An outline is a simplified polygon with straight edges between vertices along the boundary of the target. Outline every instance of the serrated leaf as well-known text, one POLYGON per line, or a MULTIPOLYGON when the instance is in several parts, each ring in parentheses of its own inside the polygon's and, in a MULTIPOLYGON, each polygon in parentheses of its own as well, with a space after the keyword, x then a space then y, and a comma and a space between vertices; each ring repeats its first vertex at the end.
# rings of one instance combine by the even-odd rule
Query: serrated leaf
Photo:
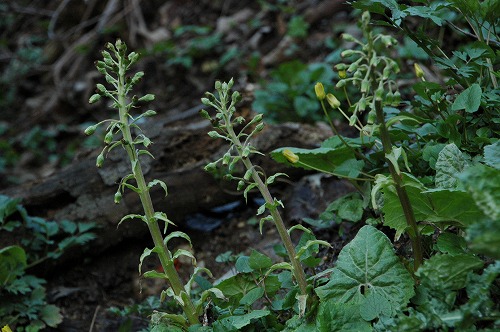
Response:
POLYGON ((479 84, 474 83, 468 88, 462 92, 460 94, 456 99, 451 107, 453 111, 463 110, 464 108, 467 113, 473 113, 478 111, 481 102, 482 90, 479 84))
POLYGON ((0 285, 6 285, 16 278, 18 276, 22 275, 27 264, 27 257, 25 252, 23 248, 17 245, 5 247, 0 249, 0 285))
POLYGON ((322 301, 331 299, 339 303, 344 303, 350 305, 363 305, 367 300, 365 294, 374 293, 385 298, 391 304, 391 315, 406 306, 409 300, 414 294, 414 283, 410 274, 401 263, 395 254, 391 242, 384 234, 371 226, 367 225, 362 227, 354 239, 341 250, 337 262, 329 281, 326 285, 317 288, 316 292, 322 301))
POLYGON ((444 254, 440 255, 438 254, 425 261, 423 265, 418 270, 416 274, 420 279, 422 283, 430 286, 435 285, 439 285, 440 289, 447 290, 457 290, 465 287, 467 281, 467 277, 470 271, 481 268, 484 264, 482 260, 470 254, 448 255, 444 254))
POLYGON ((369 291, 364 302, 360 306, 360 313, 362 318, 367 321, 370 321, 378 317, 383 316, 390 317, 392 310, 391 303, 383 296, 380 293, 369 291))
POLYGON ((458 179, 457 181, 456 175, 460 173, 469 166, 466 156, 462 153, 454 143, 452 143, 445 146, 439 153, 438 158, 436 162, 436 170, 435 183, 437 187, 448 189, 452 189, 457 187, 458 179))
POLYGON ((316 320, 316 328, 318 332, 346 331, 367 332, 371 332, 372 330, 371 324, 363 319, 360 314, 360 306, 340 303, 333 299, 321 302, 316 320))
POLYGON ((62 313, 61 315, 59 308, 55 305, 47 304, 42 307, 40 311, 40 319, 44 321, 48 326, 56 328, 62 321, 63 319, 62 313))

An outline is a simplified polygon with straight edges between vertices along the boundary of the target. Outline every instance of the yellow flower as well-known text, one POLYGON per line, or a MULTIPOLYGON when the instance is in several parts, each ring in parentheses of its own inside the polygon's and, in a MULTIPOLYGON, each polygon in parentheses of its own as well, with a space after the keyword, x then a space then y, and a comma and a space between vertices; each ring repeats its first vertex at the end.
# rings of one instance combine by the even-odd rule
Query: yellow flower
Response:
POLYGON ((322 83, 319 82, 314 86, 316 95, 319 100, 324 100, 326 96, 325 93, 324 88, 322 84, 322 83))
POLYGON ((339 101, 333 94, 329 93, 326 96, 327 101, 332 108, 336 109, 340 107, 340 103, 339 101))
POLYGON ((291 150, 285 149, 282 153, 286 158, 289 162, 293 163, 297 163, 299 161, 299 157, 294 153, 291 150))
POLYGON ((420 66, 419 67, 418 63, 414 63, 414 67, 415 73, 418 78, 424 78, 424 72, 420 66))
POLYGON ((12 331, 8 325, 6 325, 2 328, 1 332, 12 332, 12 331))
POLYGON ((339 78, 343 79, 347 77, 346 70, 339 70, 338 73, 339 78))

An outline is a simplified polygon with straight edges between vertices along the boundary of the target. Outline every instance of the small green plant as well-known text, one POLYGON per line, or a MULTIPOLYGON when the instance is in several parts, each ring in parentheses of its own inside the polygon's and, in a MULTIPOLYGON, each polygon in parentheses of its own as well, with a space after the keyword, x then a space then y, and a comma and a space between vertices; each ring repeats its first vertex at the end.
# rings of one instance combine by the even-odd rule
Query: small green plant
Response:
POLYGON ((205 272, 211 275, 209 269, 196 267, 189 281, 184 285, 174 265, 174 259, 180 256, 187 256, 195 263, 195 258, 192 253, 184 249, 179 249, 173 253, 168 249, 168 242, 174 238, 186 239, 191 246, 191 241, 188 235, 180 231, 168 232, 168 225, 175 225, 168 218, 165 213, 155 211, 149 191, 155 186, 160 186, 167 196, 167 186, 163 181, 156 179, 146 183, 142 170, 140 158, 144 157, 153 157, 147 149, 152 142, 140 129, 137 124, 138 120, 147 117, 154 116, 156 112, 149 110, 135 116, 130 112, 138 108, 140 104, 154 99, 154 95, 147 94, 139 98, 135 96, 129 97, 131 90, 145 73, 137 72, 131 78, 125 75, 140 56, 136 52, 127 53, 127 47, 120 39, 114 44, 108 43, 102 53, 104 59, 96 62, 96 67, 105 77, 112 90, 108 90, 103 84, 97 84, 97 93, 90 97, 89 103, 96 102, 103 97, 109 98, 118 112, 119 119, 107 119, 89 127, 84 131, 88 135, 93 134, 98 126, 108 122, 104 139, 105 146, 96 159, 96 167, 101 167, 107 154, 117 147, 122 147, 126 152, 129 159, 132 173, 123 177, 114 198, 116 204, 120 203, 125 189, 130 189, 139 195, 145 215, 135 214, 130 214, 123 217, 119 223, 131 219, 138 219, 146 224, 150 232, 154 245, 153 249, 146 248, 140 258, 139 273, 142 273, 142 263, 145 258, 154 253, 158 256, 164 272, 152 271, 144 272, 143 276, 149 278, 161 278, 168 282, 169 288, 162 292, 161 298, 168 296, 174 298, 181 308, 185 316, 171 313, 159 313, 155 315, 152 324, 181 330, 199 323, 199 317, 203 311, 203 304, 209 295, 222 296, 217 289, 206 289, 196 304, 191 297, 191 288, 196 276, 201 272, 205 272), (160 230, 159 222, 164 222, 164 232, 160 230))
POLYGON ((259 113, 265 114, 268 121, 275 122, 295 121, 296 122, 314 122, 322 119, 319 112, 320 109, 313 91, 309 90, 311 85, 318 81, 328 81, 332 80, 335 74, 329 66, 323 63, 309 64, 307 65, 299 61, 292 61, 280 65, 277 69, 273 70, 270 75, 271 81, 264 84, 261 90, 255 91, 255 99, 252 104, 252 108, 259 113))
POLYGON ((29 273, 29 269, 34 267, 47 260, 57 260, 68 248, 78 245, 82 246, 96 237, 89 231, 96 227, 94 223, 77 223, 65 220, 60 222, 50 221, 37 217, 29 216, 25 209, 19 204, 20 200, 0 195, 0 230, 3 234, 10 233, 15 237, 22 235, 21 243, 0 248, 0 326, 9 325, 20 331, 38 331, 48 326, 55 327, 61 323, 62 319, 59 308, 52 304, 47 303, 44 285, 47 281, 29 273))
MULTIPOLYGON (((260 168, 253 164, 250 158, 252 154, 259 153, 251 144, 251 138, 263 129, 262 115, 258 114, 236 134, 234 127, 247 122, 244 118, 235 116, 236 104, 242 99, 238 91, 230 92, 234 82, 232 80, 227 83, 216 82, 215 86, 219 99, 212 93, 206 93, 206 98, 201 98, 204 105, 214 107, 217 113, 214 119, 205 110, 201 111, 202 116, 212 122, 215 130, 208 133, 214 139, 224 139, 230 143, 230 147, 223 157, 205 167, 207 171, 215 170, 219 163, 228 167, 229 171, 225 178, 232 180, 238 180, 238 190, 244 189, 243 194, 246 200, 249 191, 255 188, 259 190, 265 201, 258 211, 259 215, 264 213, 266 209, 270 212, 270 216, 261 219, 260 228, 262 232, 262 224, 267 220, 273 222, 284 245, 290 261, 289 265, 279 264, 279 268, 286 268, 291 270, 300 290, 298 298, 301 314, 305 313, 308 290, 305 274, 300 262, 300 256, 296 252, 290 237, 291 229, 287 230, 280 213, 279 208, 283 203, 271 195, 268 186, 274 182, 277 177, 285 175, 280 173, 267 177, 260 168), (245 172, 242 177, 231 175, 238 163, 244 164, 245 172)), ((324 244, 328 246, 329 244, 323 241, 313 240, 306 245, 324 244)), ((308 230, 303 227, 295 227, 307 232, 308 230)))

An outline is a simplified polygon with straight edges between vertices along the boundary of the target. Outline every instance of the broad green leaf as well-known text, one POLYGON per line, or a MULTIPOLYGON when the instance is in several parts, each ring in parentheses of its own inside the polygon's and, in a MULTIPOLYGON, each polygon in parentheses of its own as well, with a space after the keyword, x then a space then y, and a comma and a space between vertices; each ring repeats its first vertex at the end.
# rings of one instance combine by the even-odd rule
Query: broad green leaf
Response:
POLYGON ((470 165, 466 157, 458 148, 455 144, 452 143, 447 145, 440 151, 436 164, 436 171, 435 182, 437 187, 449 189, 456 188, 458 181, 456 176, 470 165))
POLYGON ((482 90, 479 84, 473 84, 465 90, 457 97, 452 106, 452 110, 455 111, 466 109, 464 110, 468 113, 473 113, 478 111, 481 102, 482 90))
POLYGON ((427 214, 422 220, 434 222, 448 222, 459 223, 462 225, 466 226, 483 219, 485 214, 477 206, 469 193, 464 191, 443 189, 434 189, 422 193, 422 195, 426 195, 432 203, 432 213, 427 214))
MULTIPOLYGON (((392 183, 382 185, 382 189, 384 204, 382 208, 384 215, 384 225, 392 228, 396 230, 396 239, 406 230, 407 223, 402 206, 394 186, 392 183)), ((403 183, 411 203, 415 217, 417 221, 425 220, 427 215, 432 215, 432 204, 427 196, 421 193, 426 188, 414 178, 403 172, 403 183)))
POLYGON ((472 196, 477 206, 488 216, 493 220, 500 221, 500 170, 480 164, 470 167, 457 176, 464 183, 467 190, 472 196))
POLYGON ((316 320, 316 331, 321 332, 344 331, 348 331, 367 332, 372 331, 371 324, 363 319, 361 316, 360 304, 346 304, 337 302, 334 298, 329 300, 321 302, 316 320))
POLYGON ((316 289, 316 292, 322 301, 333 300, 340 304, 355 305, 364 305, 367 300, 367 295, 373 293, 377 296, 383 297, 390 303, 392 315, 405 306, 414 294, 412 277, 399 260, 395 254, 391 243, 387 236, 372 226, 367 225, 362 227, 354 239, 341 250, 335 267, 328 283, 316 289))
POLYGON ((357 177, 363 166, 363 162, 357 161, 354 157, 353 150, 343 146, 336 148, 330 148, 322 147, 314 149, 304 149, 291 147, 278 149, 271 152, 271 157, 278 162, 296 167, 300 167, 307 170, 314 170, 345 177, 357 177), (298 161, 291 164, 283 154, 283 150, 289 150, 299 157, 298 161))
POLYGON ((451 233, 447 232, 439 235, 436 245, 441 253, 446 253, 451 255, 464 254, 467 246, 465 239, 461 236, 451 233))
POLYGON ((500 140, 493 144, 485 146, 484 149, 484 160, 486 164, 498 170, 500 169, 500 140))
POLYGON ((261 298, 264 294, 264 288, 260 287, 251 290, 240 300, 240 304, 243 305, 247 305, 247 306, 251 305, 256 301, 261 298))
POLYGON ((481 268, 484 264, 482 260, 470 254, 449 255, 445 254, 438 254, 425 261, 423 265, 418 270, 416 274, 424 285, 432 286, 439 285, 440 289, 449 290, 457 290, 466 286, 468 272, 481 268))
POLYGON ((267 256, 253 249, 249 258, 249 266, 254 270, 259 270, 266 269, 272 266, 272 259, 267 256))
POLYGON ((235 267, 238 272, 247 273, 254 271, 250 266, 249 263, 249 257, 247 256, 239 256, 235 264, 235 267))

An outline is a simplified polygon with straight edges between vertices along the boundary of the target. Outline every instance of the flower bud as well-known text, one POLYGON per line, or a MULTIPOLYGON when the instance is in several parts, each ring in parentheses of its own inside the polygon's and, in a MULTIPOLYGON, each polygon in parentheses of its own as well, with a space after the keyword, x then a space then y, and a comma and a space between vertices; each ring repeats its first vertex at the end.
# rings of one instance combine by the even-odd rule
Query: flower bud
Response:
POLYGON ((119 204, 121 202, 122 196, 121 192, 119 191, 117 191, 114 196, 114 202, 115 204, 119 204))
POLYGON ((264 124, 262 121, 261 123, 260 123, 255 127, 254 131, 257 133, 263 130, 265 125, 264 124))
POLYGON ((378 101, 382 101, 383 97, 382 99, 384 92, 384 90, 382 86, 379 86, 375 92, 375 100, 378 101))
POLYGON ((246 183, 242 180, 241 179, 238 183, 237 190, 240 190, 244 188, 245 184, 246 183))
POLYGON ((341 52, 341 57, 344 58, 352 56, 354 53, 354 51, 352 50, 345 50, 341 52))
POLYGON ((336 109, 340 107, 340 103, 339 101, 333 94, 329 93, 326 96, 327 101, 330 106, 334 109, 336 109))
POLYGON ((89 104, 92 104, 100 100, 101 96, 100 94, 93 94, 89 99, 89 104))
POLYGON ((415 73, 418 78, 424 79, 424 72, 421 67, 420 67, 418 63, 414 63, 414 69, 415 73))
POLYGON ((370 81, 368 80, 363 80, 361 84, 361 86, 360 90, 363 94, 364 93, 368 92, 370 84, 370 81))
POLYGON ((346 83, 345 80, 340 80, 338 83, 337 81, 336 88, 340 88, 344 87, 346 83))
POLYGON ((138 99, 138 102, 147 102, 151 101, 155 99, 155 95, 151 94, 147 94, 142 97, 138 99))
POLYGON ((361 20, 362 20, 362 24, 365 26, 367 26, 369 24, 370 18, 371 20, 370 13, 368 11, 364 11, 366 12, 363 12, 361 20))
POLYGON ((367 104, 366 98, 363 96, 359 99, 358 104, 358 110, 362 112, 363 111, 365 111, 367 104))
POLYGON ((142 114, 144 115, 142 116, 148 117, 153 116, 157 114, 156 111, 152 110, 148 110, 142 114))
POLYGON ((339 72, 338 70, 338 75, 340 79, 343 79, 347 77, 346 71, 344 70, 340 70, 339 72))
POLYGON ((199 113, 201 116, 207 120, 211 120, 211 118, 209 114, 206 110, 203 109, 199 111, 199 113))
POLYGON ((401 101, 401 95, 399 91, 395 91, 393 95, 393 106, 398 106, 401 101))
POLYGON ((368 125, 369 123, 370 125, 375 123, 376 117, 376 112, 375 110, 371 110, 368 114, 367 121, 368 125))
POLYGON ((242 99, 240 93, 238 91, 234 91, 232 95, 232 102, 235 103, 239 102, 242 99))
POLYGON ((216 81, 215 84, 215 88, 216 90, 220 90, 222 86, 222 83, 220 81, 216 81))
POLYGON ((113 139, 113 134, 111 129, 110 132, 109 130, 105 136, 104 141, 104 143, 109 144, 111 143, 113 139))
POLYGON ((354 42, 355 40, 355 39, 352 35, 347 33, 343 33, 342 35, 342 39, 349 42, 354 42))
POLYGON ((288 149, 284 149, 282 153, 289 162, 293 164, 298 162, 299 160, 299 156, 298 156, 290 150, 288 149))
POLYGON ((101 152, 96 159, 96 166, 99 168, 101 168, 104 162, 104 156, 102 152, 101 152))
POLYGON ((319 83, 316 83, 315 87, 314 87, 317 98, 321 101, 325 99, 326 95, 325 94, 324 88, 322 83, 318 82, 319 83))
POLYGON ((97 125, 94 125, 87 127, 84 132, 85 134, 85 135, 89 136, 93 134, 95 132, 97 125))

